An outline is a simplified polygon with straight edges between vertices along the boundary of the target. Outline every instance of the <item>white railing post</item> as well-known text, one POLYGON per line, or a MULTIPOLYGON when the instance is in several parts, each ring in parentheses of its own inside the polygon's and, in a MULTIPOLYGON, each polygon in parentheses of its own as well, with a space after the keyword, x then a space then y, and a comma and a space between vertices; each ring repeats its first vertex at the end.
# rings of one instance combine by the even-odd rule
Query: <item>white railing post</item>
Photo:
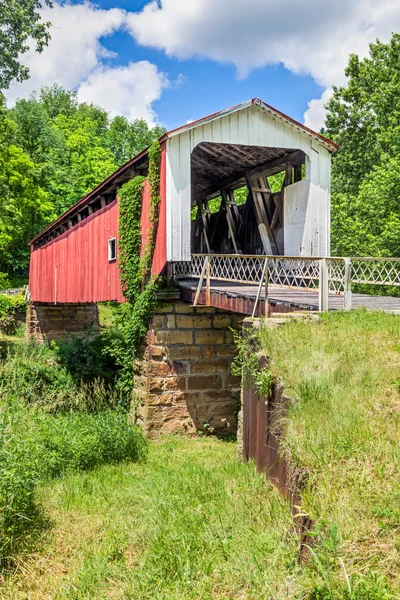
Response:
POLYGON ((211 268, 210 258, 207 259, 206 274, 206 306, 210 306, 211 302, 210 282, 211 268))
POLYGON ((264 264, 261 275, 257 293, 254 305, 252 314, 252 318, 255 318, 257 309, 260 300, 263 284, 265 288, 265 315, 267 318, 268 314, 267 306, 268 304, 268 281, 269 277, 268 270, 268 258, 264 258, 264 264))
POLYGON ((269 273, 269 264, 268 266, 269 259, 267 258, 266 257, 265 264, 264 282, 265 288, 265 306, 264 304, 265 312, 265 318, 269 318, 270 314, 268 302, 268 293, 269 273))
POLYGON ((208 263, 208 257, 205 257, 201 273, 199 280, 199 283, 196 292, 195 298, 193 303, 193 307, 197 306, 197 305, 202 287, 204 278, 205 276, 208 263))
POLYGON ((351 279, 351 268, 352 266, 350 258, 344 258, 345 269, 344 276, 344 310, 351 310, 352 306, 352 302, 351 279))
POLYGON ((326 258, 321 258, 319 265, 319 311, 324 312, 329 311, 329 276, 328 271, 327 262, 326 258))

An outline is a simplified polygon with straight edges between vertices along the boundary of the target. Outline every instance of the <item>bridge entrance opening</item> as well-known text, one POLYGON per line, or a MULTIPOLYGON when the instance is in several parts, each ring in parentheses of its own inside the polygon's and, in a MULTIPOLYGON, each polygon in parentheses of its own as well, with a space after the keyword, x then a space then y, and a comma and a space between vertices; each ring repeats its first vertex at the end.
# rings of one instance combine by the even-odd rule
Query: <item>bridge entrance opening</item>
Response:
POLYGON ((192 203, 191 208, 191 253, 197 253, 285 255, 284 208, 285 191, 288 187, 305 179, 305 154, 302 150, 255 146, 202 142, 194 148, 191 158, 192 203))

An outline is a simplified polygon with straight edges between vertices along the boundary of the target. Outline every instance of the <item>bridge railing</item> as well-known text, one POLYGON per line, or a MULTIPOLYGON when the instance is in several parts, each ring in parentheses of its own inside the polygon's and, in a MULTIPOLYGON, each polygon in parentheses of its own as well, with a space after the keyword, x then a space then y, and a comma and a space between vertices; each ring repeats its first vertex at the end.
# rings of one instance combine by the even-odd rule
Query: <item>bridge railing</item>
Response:
POLYGON ((267 300, 269 286, 279 286, 319 292, 319 310, 324 311, 329 309, 329 296, 333 294, 343 296, 343 307, 346 311, 351 308, 352 284, 400 286, 400 259, 390 258, 354 257, 313 257, 218 254, 193 254, 190 261, 173 263, 173 271, 175 278, 199 278, 199 283, 195 299, 196 305, 205 279, 206 285, 206 295, 209 299, 211 280, 257 285, 258 289, 254 310, 254 315, 264 287, 267 300))
POLYGON ((3 295, 14 296, 19 294, 25 292, 25 288, 9 288, 11 289, 4 290, 0 290, 0 294, 3 295))

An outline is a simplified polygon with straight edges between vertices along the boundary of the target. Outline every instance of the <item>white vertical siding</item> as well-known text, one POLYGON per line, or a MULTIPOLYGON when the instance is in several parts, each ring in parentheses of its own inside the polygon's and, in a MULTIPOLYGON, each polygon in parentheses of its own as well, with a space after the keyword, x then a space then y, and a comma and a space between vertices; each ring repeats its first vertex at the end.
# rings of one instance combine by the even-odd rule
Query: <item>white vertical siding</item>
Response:
POLYGON ((329 255, 330 197, 330 170, 331 158, 328 150, 301 128, 288 124, 259 106, 252 105, 230 113, 172 136, 167 142, 167 258, 174 261, 190 259, 191 152, 202 141, 210 142, 261 146, 304 150, 306 157, 306 172, 307 186, 303 182, 289 186, 285 198, 285 250, 286 254, 321 255, 329 255))

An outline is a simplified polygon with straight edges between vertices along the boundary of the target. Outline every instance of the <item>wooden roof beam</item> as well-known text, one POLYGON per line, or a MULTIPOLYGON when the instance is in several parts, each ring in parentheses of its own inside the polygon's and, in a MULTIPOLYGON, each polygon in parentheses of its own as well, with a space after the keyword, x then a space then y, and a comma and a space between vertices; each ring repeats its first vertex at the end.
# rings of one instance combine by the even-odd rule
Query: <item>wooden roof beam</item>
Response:
POLYGON ((304 163, 305 155, 303 151, 296 151, 283 156, 248 170, 239 172, 228 178, 222 181, 217 181, 211 186, 204 190, 204 195, 208 198, 221 195, 219 191, 222 188, 227 188, 236 189, 245 185, 246 176, 263 175, 268 177, 285 170, 287 165, 295 166, 295 165, 304 163))

